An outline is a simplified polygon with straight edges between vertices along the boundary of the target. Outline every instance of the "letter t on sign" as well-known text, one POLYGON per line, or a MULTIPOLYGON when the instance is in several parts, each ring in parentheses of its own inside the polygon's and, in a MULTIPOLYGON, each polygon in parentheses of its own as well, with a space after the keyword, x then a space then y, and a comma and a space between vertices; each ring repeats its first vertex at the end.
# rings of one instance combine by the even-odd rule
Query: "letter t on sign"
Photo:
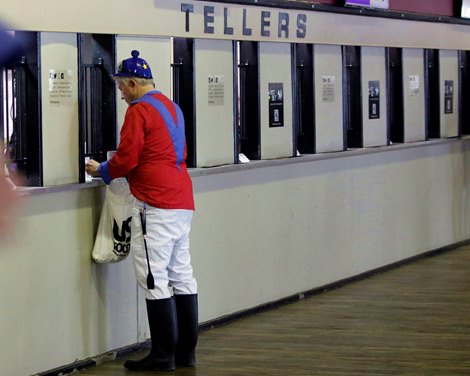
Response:
POLYGON ((185 12, 185 31, 188 32, 190 31, 189 22, 189 13, 193 13, 194 11, 194 6, 191 4, 182 3, 181 6, 181 11, 184 12, 185 12))

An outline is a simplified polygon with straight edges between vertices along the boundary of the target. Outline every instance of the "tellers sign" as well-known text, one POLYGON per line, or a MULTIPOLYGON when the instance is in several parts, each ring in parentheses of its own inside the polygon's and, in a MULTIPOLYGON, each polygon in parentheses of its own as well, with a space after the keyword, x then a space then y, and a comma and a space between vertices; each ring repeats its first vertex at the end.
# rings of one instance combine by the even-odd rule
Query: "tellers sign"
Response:
POLYGON ((270 10, 257 7, 241 7, 214 5, 202 5, 202 13, 201 6, 188 2, 183 2, 181 5, 181 11, 183 15, 184 29, 186 33, 190 34, 194 32, 195 27, 201 29, 201 21, 203 28, 203 33, 208 36, 227 36, 240 35, 244 37, 279 39, 304 39, 307 34, 307 23, 308 19, 306 13, 291 11, 270 10))

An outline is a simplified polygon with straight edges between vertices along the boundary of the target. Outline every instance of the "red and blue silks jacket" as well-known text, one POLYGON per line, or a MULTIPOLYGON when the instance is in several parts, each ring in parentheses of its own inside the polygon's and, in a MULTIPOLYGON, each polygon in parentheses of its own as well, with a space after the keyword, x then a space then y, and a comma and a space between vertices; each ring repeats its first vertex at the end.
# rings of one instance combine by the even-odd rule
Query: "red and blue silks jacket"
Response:
POLYGON ((136 198, 152 206, 163 209, 183 209, 194 210, 194 203, 191 179, 186 167, 186 147, 183 115, 180 108, 173 102, 159 91, 151 91, 129 105, 120 134, 120 142, 116 152, 109 161, 101 163, 99 169, 103 180, 107 185, 114 178, 127 177, 131 191, 136 198))

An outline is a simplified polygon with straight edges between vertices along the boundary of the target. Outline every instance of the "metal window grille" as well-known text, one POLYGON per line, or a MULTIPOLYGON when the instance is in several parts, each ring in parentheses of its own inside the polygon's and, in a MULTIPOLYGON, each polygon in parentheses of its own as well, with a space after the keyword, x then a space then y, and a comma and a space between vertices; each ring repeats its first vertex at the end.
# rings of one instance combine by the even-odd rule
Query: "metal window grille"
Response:
POLYGON ((106 158, 107 151, 103 141, 103 114, 102 109, 103 87, 103 77, 102 64, 94 65, 82 65, 82 78, 83 98, 81 114, 82 118, 83 146, 84 156, 92 158, 96 160, 102 160, 106 158))
POLYGON ((184 114, 185 124, 185 133, 187 152, 186 165, 189 167, 196 167, 196 137, 195 122, 194 99, 194 94, 193 90, 194 84, 193 47, 194 49, 193 40, 189 38, 173 38, 172 42, 173 46, 173 63, 171 64, 173 83, 173 101, 178 104, 184 114))
POLYGON ((4 68, 1 71, 0 81, 1 91, 1 96, 2 100, 0 106, 0 116, 2 120, 2 126, 0 129, 0 135, 2 142, 3 147, 4 147, 3 151, 6 155, 8 145, 12 136, 13 130, 13 121, 15 118, 16 107, 14 98, 13 87, 13 70, 4 68))
POLYGON ((79 159, 80 167, 79 182, 85 182, 84 163, 86 156, 100 162, 106 160, 107 152, 116 149, 116 97, 115 84, 110 76, 114 71, 115 36, 104 34, 78 34, 79 78, 79 121, 80 127, 79 136, 80 148, 79 159))
POLYGON ((239 41, 236 47, 237 51, 238 85, 238 90, 237 117, 239 152, 244 154, 248 159, 253 160, 260 159, 260 122, 259 99, 260 92, 259 89, 259 77, 258 56, 259 50, 257 42, 243 41, 239 41))
POLYGON ((39 34, 34 32, 15 31, 15 35, 23 41, 29 47, 15 64, 0 69, 0 117, 1 121, 0 132, 0 142, 7 161, 6 165, 12 174, 18 172, 21 176, 22 184, 30 186, 42 186, 42 155, 41 122, 40 77, 40 67, 38 56, 39 34))
POLYGON ((2 68, 1 81, 1 116, 3 125, 1 128, 1 135, 3 146, 3 150, 7 167, 10 173, 15 174, 17 171, 26 172, 28 163, 27 147, 28 127, 27 95, 26 86, 26 66, 22 60, 22 63, 10 69, 6 68, 2 68))

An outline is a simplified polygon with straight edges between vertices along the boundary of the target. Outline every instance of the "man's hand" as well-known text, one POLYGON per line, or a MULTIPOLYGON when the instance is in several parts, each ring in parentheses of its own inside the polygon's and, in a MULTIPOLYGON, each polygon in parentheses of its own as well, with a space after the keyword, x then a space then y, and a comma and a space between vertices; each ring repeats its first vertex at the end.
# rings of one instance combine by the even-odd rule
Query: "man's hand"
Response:
POLYGON ((85 166, 86 173, 94 177, 99 177, 100 175, 98 168, 99 168, 100 163, 92 159, 88 161, 85 166))

